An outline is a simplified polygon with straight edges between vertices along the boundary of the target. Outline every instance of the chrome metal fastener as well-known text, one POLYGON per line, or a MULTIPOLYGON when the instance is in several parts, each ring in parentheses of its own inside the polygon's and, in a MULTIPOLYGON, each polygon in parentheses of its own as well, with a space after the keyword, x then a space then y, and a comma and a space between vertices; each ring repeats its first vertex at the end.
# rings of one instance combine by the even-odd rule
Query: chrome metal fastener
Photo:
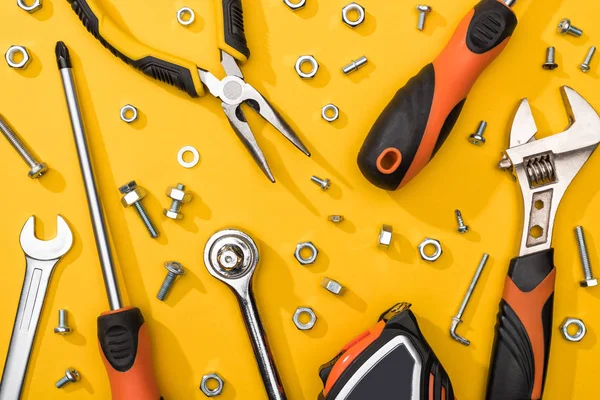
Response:
POLYGON ((579 283, 583 287, 593 287, 598 285, 597 279, 593 276, 592 269, 587 246, 584 233, 583 227, 577 226, 575 230, 579 251, 581 261, 583 269, 584 275, 584 279, 579 283))
POLYGON ((217 373, 213 372, 214 373, 207 374, 202 377, 200 388, 204 395, 208 397, 214 397, 218 396, 222 393, 224 386, 224 381, 217 373), (216 382, 216 387, 213 389, 209 389, 208 384, 212 381, 216 382))
POLYGON ((0 115, 0 130, 4 136, 25 162, 30 168, 28 175, 30 178, 35 179, 41 177, 48 171, 48 167, 44 162, 40 162, 34 157, 32 153, 19 138, 14 130, 10 126, 6 120, 0 115))
POLYGON ((299 10, 299 9, 303 8, 306 4, 307 0, 283 0, 284 4, 285 4, 293 11, 299 10))
POLYGON ((586 335, 587 331, 585 324, 581 319, 573 318, 566 318, 562 323, 560 328, 563 336, 567 341, 574 342, 578 342, 582 340, 586 335), (569 328, 573 325, 577 326, 577 330, 574 335, 569 332, 569 328))
POLYGON ((457 222, 458 226, 457 231, 462 234, 463 234, 469 231, 469 226, 465 224, 462 214, 460 210, 456 209, 455 211, 455 215, 457 222))
POLYGON ((329 221, 334 223, 337 224, 343 222, 345 218, 341 215, 330 215, 328 218, 329 221))
POLYGON ((555 47, 551 46, 546 49, 546 57, 545 62, 542 66, 543 69, 548 70, 552 70, 557 69, 558 65, 555 60, 555 47))
POLYGON ((425 22, 427 14, 431 12, 432 8, 431 7, 427 5, 422 4, 417 6, 417 10, 419 11, 418 28, 418 30, 422 31, 424 30, 425 22))
POLYGON ((176 15, 178 23, 183 26, 188 26, 194 23, 195 19, 195 13, 191 8, 187 7, 183 7, 178 10, 176 15))
POLYGON ((383 224, 380 230, 380 232, 378 238, 378 247, 382 249, 386 249, 387 250, 390 246, 392 241, 393 235, 393 228, 391 225, 383 224))
POLYGON ((593 58, 596 51, 596 47, 592 45, 588 52, 584 61, 580 66, 580 70, 585 73, 587 73, 590 69, 590 64, 593 58))
POLYGON ((570 19, 566 18, 562 20, 561 20, 557 28, 559 33, 564 34, 569 34, 578 37, 582 36, 583 32, 582 30, 572 25, 570 19))
POLYGON ((323 179, 316 176, 312 176, 310 180, 320 186, 323 191, 327 191, 330 188, 331 182, 329 179, 323 179))
POLYGON ((321 286, 331 293, 335 294, 336 295, 340 295, 344 288, 340 283, 330 278, 326 277, 324 277, 321 282, 321 286))
POLYGON ((164 264, 165 268, 167 269, 168 273, 163 282, 157 295, 157 298, 163 302, 172 288, 178 276, 184 275, 185 273, 184 267, 179 263, 174 261, 169 261, 164 264))
POLYGON ((441 242, 439 240, 430 238, 426 238, 418 247, 419 253, 421 257, 424 261, 433 262, 437 261, 443 253, 441 242), (428 246, 432 246, 434 248, 434 252, 431 254, 427 254, 426 250, 425 250, 428 246))
POLYGON ((67 319, 67 310, 63 309, 59 309, 59 322, 58 327, 54 328, 54 332, 55 334, 64 335, 71 333, 72 329, 68 326, 67 319))
POLYGON ((354 1, 353 3, 349 4, 342 9, 342 21, 348 26, 353 28, 358 26, 362 24, 365 20, 366 16, 366 12, 364 7, 354 1), (351 18, 352 13, 357 13, 357 18, 351 18))
POLYGON ((302 265, 309 265, 315 263, 319 252, 316 246, 311 242, 302 242, 297 245, 294 255, 298 262, 302 265), (302 255, 302 251, 308 251, 309 255, 306 257, 302 255))
POLYGON ((126 104, 128 105, 123 106, 120 111, 120 116, 121 120, 127 123, 132 123, 138 119, 138 111, 136 107, 130 104, 126 104))
POLYGON ((484 253, 484 254, 475 273, 467 291, 461 304, 458 312, 456 316, 452 317, 452 322, 450 330, 450 336, 455 340, 464 345, 468 346, 470 345, 470 341, 456 333, 456 330, 459 324, 463 322, 462 320, 462 316, 474 291, 483 270, 489 258, 488 254, 484 253))
POLYGON ((317 317, 314 311, 309 307, 298 307, 295 312, 292 319, 294 323, 298 330, 311 330, 316 323, 317 317), (301 315, 307 315, 310 319, 305 323, 301 322, 301 315))
POLYGON ((11 45, 5 54, 5 59, 9 67, 16 69, 26 69, 32 61, 32 57, 26 47, 15 45, 11 45), (20 61, 16 56, 20 53, 20 61))
POLYGON ((295 65, 295 71, 301 78, 306 79, 311 79, 315 77, 319 69, 319 64, 314 56, 310 55, 304 55, 299 57, 295 65), (310 65, 310 70, 304 72, 302 68, 306 64, 310 65))
POLYGON ((17 4, 19 8, 30 13, 33 13, 37 11, 42 8, 43 5, 42 0, 35 0, 29 3, 24 0, 17 0, 17 4))
POLYGON ((357 70, 368 63, 368 60, 366 56, 361 56, 358 60, 353 60, 342 68, 342 72, 346 75, 347 75, 357 70))
POLYGON ((124 195, 121 200, 122 205, 127 208, 133 206, 143 223, 152 238, 158 238, 159 233, 149 216, 141 201, 147 194, 145 190, 137 185, 136 181, 130 181, 130 182, 120 187, 119 192, 124 195))
POLYGON ((72 368, 68 368, 65 373, 65 376, 60 379, 56 384, 56 388, 61 388, 70 383, 72 383, 76 382, 80 380, 80 375, 78 371, 72 368))
POLYGON ((332 122, 338 119, 339 117, 339 109, 338 107, 331 103, 324 106, 323 106, 321 115, 323 119, 327 121, 328 122, 332 122))
POLYGON ((478 128, 476 132, 470 135, 468 139, 470 143, 474 144, 475 145, 480 146, 485 144, 486 140, 484 137, 484 134, 487 127, 487 122, 485 121, 481 121, 478 126, 478 128))
POLYGON ((184 218, 184 214, 180 212, 182 205, 190 202, 192 198, 192 194, 188 192, 185 192, 185 188, 186 188, 184 184, 179 183, 174 187, 169 187, 166 192, 166 194, 172 201, 169 209, 164 209, 162 214, 167 217, 174 220, 180 220, 184 218))

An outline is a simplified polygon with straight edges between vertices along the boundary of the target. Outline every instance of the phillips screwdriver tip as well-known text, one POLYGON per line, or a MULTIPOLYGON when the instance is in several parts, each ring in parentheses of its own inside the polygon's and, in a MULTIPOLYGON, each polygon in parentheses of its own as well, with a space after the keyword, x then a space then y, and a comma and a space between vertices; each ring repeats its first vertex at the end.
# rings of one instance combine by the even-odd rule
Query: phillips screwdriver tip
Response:
POLYGON ((69 52, 67 47, 64 42, 58 40, 55 50, 58 67, 60 69, 71 68, 71 62, 69 52))

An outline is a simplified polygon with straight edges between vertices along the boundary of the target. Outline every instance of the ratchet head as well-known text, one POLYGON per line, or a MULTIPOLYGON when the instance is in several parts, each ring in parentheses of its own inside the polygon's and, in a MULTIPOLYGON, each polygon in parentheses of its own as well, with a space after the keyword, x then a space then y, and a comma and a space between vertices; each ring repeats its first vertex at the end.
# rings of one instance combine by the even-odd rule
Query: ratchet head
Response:
POLYGON ((35 235, 35 216, 31 216, 27 221, 22 229, 20 237, 20 243, 23 250, 27 256, 34 259, 46 261, 59 259, 69 251, 73 242, 73 235, 71 230, 65 220, 59 214, 57 217, 57 233, 54 239, 46 241, 37 239, 35 235))
POLYGON ((205 247, 204 254, 204 262, 210 274, 228 285, 238 294, 243 297, 248 292, 253 274, 259 261, 259 255, 257 246, 250 236, 238 230, 230 229, 225 229, 214 234, 208 241, 205 247))
POLYGON ((571 88, 563 86, 561 91, 570 124, 564 132, 540 139, 536 139, 537 128, 527 99, 522 100, 513 121, 510 140, 510 148, 506 151, 500 164, 501 168, 511 171, 520 184, 523 196, 525 209, 525 222, 520 254, 525 255, 550 248, 555 215, 561 200, 571 182, 589 158, 600 142, 600 116, 584 98, 571 88))

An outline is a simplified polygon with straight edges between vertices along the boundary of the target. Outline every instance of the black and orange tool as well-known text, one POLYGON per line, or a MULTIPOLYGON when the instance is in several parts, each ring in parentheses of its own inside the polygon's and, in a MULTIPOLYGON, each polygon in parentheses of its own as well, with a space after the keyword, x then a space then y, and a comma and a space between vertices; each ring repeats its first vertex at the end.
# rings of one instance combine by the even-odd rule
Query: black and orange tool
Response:
POLYGON ((419 329, 416 317, 412 312, 408 303, 399 303, 381 315, 379 322, 346 345, 335 358, 320 367, 319 374, 325 388, 319 396, 319 400, 362 400, 369 399, 386 400, 390 399, 401 400, 454 400, 455 398, 450 379, 419 329))
POLYGON ((437 152, 448 136, 459 116, 469 92, 477 79, 487 66, 504 50, 517 24, 517 19, 511 8, 517 0, 482 0, 465 17, 441 54, 431 63, 427 65, 401 89, 396 94, 376 121, 364 142, 357 159, 358 165, 364 176, 374 185, 385 190, 395 190, 403 186, 417 175, 437 152))
POLYGON ((102 359, 107 370, 113 400, 157 400, 161 398, 152 363, 151 347, 148 329, 141 312, 138 308, 123 306, 115 270, 102 204, 99 196, 90 153, 72 72, 72 67, 68 49, 63 42, 58 42, 56 48, 57 61, 62 80, 87 198, 93 230, 107 294, 111 311, 103 313, 97 320, 98 337, 102 359))
POLYGON ((555 217, 562 198, 572 181, 587 161, 600 142, 600 117, 590 104, 570 87, 561 87, 562 95, 571 125, 564 132, 540 139, 536 139, 537 128, 527 99, 522 100, 513 121, 509 147, 500 163, 501 168, 510 171, 519 182, 524 202, 524 226, 519 256, 511 260, 497 319, 496 331, 487 387, 487 400, 513 400, 540 399, 543 392, 550 351, 556 270, 554 266, 554 250, 551 246, 555 217))
POLYGON ((226 75, 222 80, 218 78, 210 72, 197 66, 193 63, 151 48, 140 42, 121 27, 105 11, 98 0, 67 0, 88 31, 116 56, 128 64, 155 79, 169 84, 185 92, 192 97, 204 96, 206 89, 213 96, 221 101, 222 108, 231 126, 259 167, 272 183, 275 180, 267 161, 247 121, 241 106, 247 104, 295 146, 307 156, 312 155, 292 128, 257 90, 244 80, 244 76, 238 64, 246 61, 250 55, 245 35, 242 4, 242 0, 214 0, 217 12, 218 38, 222 66, 226 75))

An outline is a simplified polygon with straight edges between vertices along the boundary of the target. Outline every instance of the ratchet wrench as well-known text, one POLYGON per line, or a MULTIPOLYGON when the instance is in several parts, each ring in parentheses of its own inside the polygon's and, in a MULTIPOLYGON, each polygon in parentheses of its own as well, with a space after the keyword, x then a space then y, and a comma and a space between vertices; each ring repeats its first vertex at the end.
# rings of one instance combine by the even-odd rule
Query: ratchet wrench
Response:
POLYGON ((259 254, 257 246, 250 236, 238 230, 226 229, 215 233, 206 244, 204 252, 204 262, 210 274, 230 287, 237 297, 248 334, 250 338, 259 369, 269 400, 283 400, 287 399, 269 347, 265 331, 257 311, 256 303, 252 291, 252 277, 259 260, 259 254))
POLYGON ((50 279, 55 266, 70 249, 73 242, 73 234, 64 219, 59 215, 57 219, 57 234, 55 238, 49 241, 43 241, 35 238, 35 217, 31 216, 24 225, 20 237, 20 243, 26 257, 26 272, 7 356, 0 386, 0 400, 16 400, 20 398, 35 337, 50 279))

